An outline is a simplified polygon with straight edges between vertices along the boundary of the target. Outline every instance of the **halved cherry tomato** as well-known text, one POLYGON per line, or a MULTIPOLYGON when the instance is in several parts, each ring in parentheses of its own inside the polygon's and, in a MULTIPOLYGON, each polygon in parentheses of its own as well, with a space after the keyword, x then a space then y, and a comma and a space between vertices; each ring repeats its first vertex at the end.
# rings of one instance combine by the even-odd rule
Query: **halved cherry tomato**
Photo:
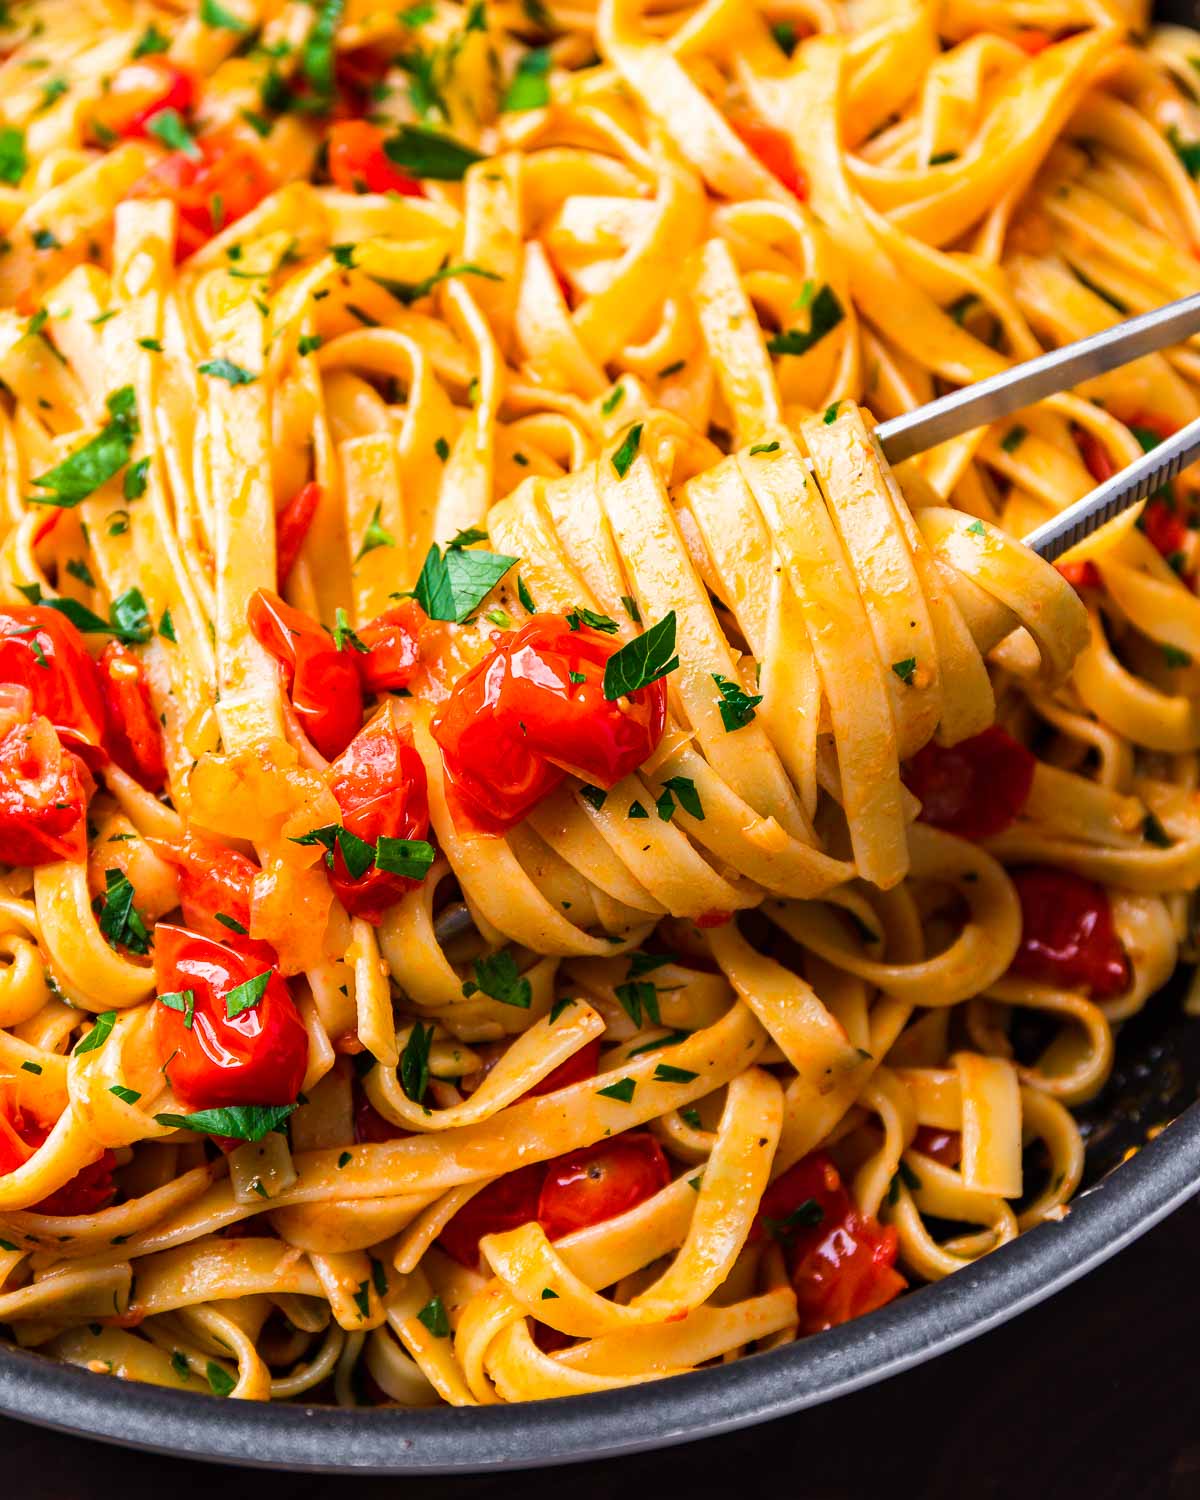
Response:
POLYGON ((43 606, 9 606, 0 611, 0 683, 19 683, 31 691, 33 711, 47 718, 67 743, 97 750, 103 746, 106 720, 104 699, 96 666, 75 626, 59 611, 43 606))
POLYGON ((133 184, 125 196, 132 198, 167 198, 175 201, 178 208, 176 261, 187 258, 223 229, 245 216, 275 188, 276 182, 257 150, 228 131, 219 131, 199 139, 195 155, 177 150, 158 162, 133 184))
POLYGON ((79 757, 65 749, 49 720, 39 715, 13 726, 0 742, 0 863, 16 866, 34 866, 65 860, 82 860, 86 855, 86 807, 92 788, 91 777, 79 757))
POLYGON ((564 616, 537 615, 518 630, 496 635, 494 650, 461 678, 431 724, 453 789, 466 816, 486 830, 501 832, 517 823, 570 772, 607 789, 645 761, 659 743, 666 721, 666 687, 662 678, 616 702, 603 697, 603 669, 620 644, 588 626, 573 631, 564 616))
POLYGON ((1073 430, 1076 445, 1091 476, 1098 484, 1103 483, 1117 472, 1118 467, 1108 449, 1093 432, 1080 428, 1073 430))
POLYGON ((949 748, 930 741, 907 764, 902 775, 906 785, 922 803, 921 820, 964 838, 978 840, 998 834, 1013 823, 1028 799, 1036 765, 1035 757, 997 724, 980 733, 949 748))
POLYGON ((959 1131, 942 1129, 930 1126, 923 1125, 918 1127, 912 1143, 913 1149, 949 1167, 954 1167, 960 1162, 962 1155, 962 1137, 959 1131))
POLYGON ((322 499, 322 486, 311 481, 300 489, 276 516, 276 567, 278 589, 283 589, 298 558, 313 519, 322 499))
POLYGON ((1055 567, 1069 584, 1078 591, 1088 588, 1100 588, 1103 583, 1102 577, 1095 563, 1090 559, 1056 563, 1055 567))
POLYGON ((553 1092, 596 1075, 602 1039, 597 1037, 580 1048, 539 1082, 528 1089, 523 1097, 535 1097, 553 1092))
POLYGON ((1008 871, 1022 905, 1022 937, 1009 971, 1013 975, 1060 988, 1082 990, 1099 999, 1119 994, 1128 988, 1132 978, 1129 960, 1115 931, 1109 899, 1104 887, 1068 870, 1031 866, 1008 871))
MULTIPOLYGON (((110 1202, 114 1193, 112 1175, 117 1163, 113 1150, 105 1150, 97 1160, 84 1167, 64 1185, 40 1201, 30 1206, 30 1212, 60 1217, 70 1217, 95 1213, 110 1202)), ((0 1176, 6 1176, 24 1165, 50 1134, 50 1127, 30 1113, 22 1109, 6 1090, 0 1102, 0 1176)))
POLYGON ((356 663, 364 691, 375 694, 407 687, 420 662, 420 646, 422 633, 430 629, 430 623, 419 605, 411 599, 382 614, 358 631, 359 639, 369 650, 365 653, 356 653, 356 663))
POLYGON ((405 196, 425 196, 421 183, 392 164, 383 147, 387 136, 382 130, 364 120, 344 120, 331 127, 328 143, 328 167, 330 178, 336 186, 347 192, 395 193, 405 196))
POLYGON ((288 682, 291 701, 303 729, 315 747, 328 759, 335 759, 350 742, 361 725, 363 707, 353 649, 338 650, 329 634, 313 619, 268 590, 259 589, 250 599, 247 618, 251 631, 262 646, 280 662, 288 682))
MULTIPOLYGON (((396 728, 387 710, 360 732, 330 768, 330 788, 342 812, 342 827, 373 846, 380 837, 425 840, 429 827, 425 770, 408 728, 396 728)), ((377 924, 389 906, 421 882, 373 867, 356 878, 351 876, 340 844, 335 847, 329 881, 348 912, 377 924)))
POLYGON ((151 56, 130 62, 115 73, 106 92, 102 94, 91 111, 92 132, 101 144, 110 144, 113 137, 132 139, 146 136, 149 123, 162 111, 169 108, 181 115, 187 115, 195 105, 197 91, 195 79, 190 73, 161 57, 151 56))
POLYGON ((516 1228, 537 1218, 539 1196, 546 1169, 545 1163, 533 1163, 497 1178, 473 1197, 452 1217, 439 1236, 439 1243, 446 1252, 463 1265, 475 1269, 479 1263, 479 1242, 486 1235, 516 1228))
POLYGON ((797 1296, 801 1334, 809 1334, 834 1327, 884 1306, 906 1287, 905 1279, 895 1270, 897 1230, 860 1213, 850 1198, 831 1159, 822 1151, 803 1158, 766 1189, 750 1236, 755 1240, 769 1233, 783 1244, 789 1271, 797 1296))
POLYGON ((231 934, 247 933, 250 925, 254 880, 260 869, 250 857, 190 831, 182 844, 156 845, 158 852, 180 869, 180 905, 188 928, 222 942, 229 940, 231 934))
POLYGON ((547 1237, 551 1240, 607 1220, 639 1206, 670 1182, 670 1170, 660 1145, 649 1132, 628 1132, 574 1151, 549 1162, 539 1197, 537 1217, 547 1237))
POLYGON ((190 1027, 186 1012, 155 1004, 156 1035, 166 1061, 163 1069, 182 1103, 194 1110, 244 1104, 291 1104, 298 1096, 307 1066, 307 1035, 283 979, 273 970, 259 1001, 230 1019, 226 999, 229 991, 265 972, 260 959, 240 952, 229 942, 219 942, 173 924, 159 924, 155 931, 155 973, 159 994, 191 991, 194 1003, 190 1027))
POLYGON ((748 115, 737 115, 730 120, 733 129, 747 147, 784 187, 802 201, 806 201, 808 196, 808 183, 803 169, 797 159, 793 145, 787 134, 748 115))
POLYGON ((150 791, 158 792, 166 782, 166 769, 161 726, 153 708, 142 664, 138 656, 120 642, 110 641, 99 658, 99 674, 107 712, 105 747, 117 765, 150 791))

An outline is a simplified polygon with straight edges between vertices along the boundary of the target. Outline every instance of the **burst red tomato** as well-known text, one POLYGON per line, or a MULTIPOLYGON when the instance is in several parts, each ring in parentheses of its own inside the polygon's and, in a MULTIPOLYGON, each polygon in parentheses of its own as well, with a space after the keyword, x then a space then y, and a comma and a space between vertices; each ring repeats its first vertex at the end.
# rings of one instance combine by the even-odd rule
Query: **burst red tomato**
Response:
POLYGON ((414 601, 406 601, 397 607, 384 613, 358 631, 359 639, 368 649, 366 653, 356 653, 356 662, 364 692, 378 694, 407 687, 420 663, 422 636, 430 631, 431 625, 420 606, 414 601))
POLYGON ((128 139, 145 137, 154 118, 166 109, 173 109, 180 115, 186 115, 194 108, 197 93, 195 80, 191 74, 162 57, 150 56, 130 63, 115 72, 108 87, 95 104, 90 115, 91 132, 102 145, 110 144, 113 137, 128 139))
POLYGON ((298 558, 323 494, 321 486, 313 481, 302 487, 276 516, 276 568, 278 589, 282 591, 298 558))
POLYGON ((546 1168, 544 1163, 534 1163, 499 1177, 469 1200, 452 1218, 441 1232, 439 1242, 444 1250, 463 1265, 475 1269, 479 1263, 479 1242, 486 1235, 516 1228, 537 1218, 539 1196, 546 1168))
POLYGON ((406 1137, 410 1132, 392 1123, 377 1111, 358 1084, 355 1085, 354 1138, 357 1143, 381 1143, 406 1137))
MULTIPOLYGON (((86 1166, 63 1186, 30 1207, 29 1212, 64 1217, 93 1214, 107 1205, 114 1195, 113 1172, 117 1162, 114 1152, 106 1149, 96 1161, 86 1166)), ((23 1165, 46 1140, 51 1128, 29 1112, 22 1110, 10 1093, 6 1091, 0 1100, 0 1176, 6 1176, 23 1165)))
POLYGON ((189 831, 182 844, 157 845, 158 852, 178 867, 180 874, 181 907, 186 924, 190 929, 223 942, 233 934, 249 932, 254 880, 260 869, 248 856, 189 831))
POLYGON ((219 131, 198 140, 194 154, 176 150, 155 164, 128 190, 127 198, 166 198, 174 201, 178 209, 176 260, 181 261, 195 252, 220 231, 244 217, 278 185, 256 149, 227 131, 219 131))
POLYGON ((485 830, 501 832, 517 823, 570 772, 606 789, 643 763, 659 743, 665 724, 667 694, 662 678, 616 702, 603 697, 602 681, 606 664, 619 644, 587 625, 573 631, 564 616, 537 615, 520 629, 497 635, 494 650, 460 679, 431 725, 451 784, 465 815, 485 830))
POLYGON ((0 742, 0 863, 16 866, 34 866, 65 860, 82 860, 86 855, 86 807, 92 788, 90 775, 80 759, 64 747, 48 719, 37 716, 11 727, 0 742))
POLYGON ((299 1093, 307 1065, 307 1035, 283 979, 272 970, 258 1001, 231 1018, 226 1001, 230 991, 265 972, 260 956, 249 957, 228 942, 219 942, 178 926, 160 923, 155 929, 155 972, 159 995, 190 991, 194 999, 190 1026, 187 1011, 155 1004, 155 1024, 166 1075, 184 1106, 193 1110, 244 1104, 291 1104, 299 1093))
POLYGON ((945 1166, 952 1167, 958 1165, 962 1155, 962 1140, 960 1131, 942 1129, 930 1126, 922 1125, 917 1129, 912 1143, 913 1149, 932 1158, 945 1166))
POLYGON ((1086 467, 1097 484, 1103 483, 1118 471, 1118 467, 1110 452, 1100 439, 1090 431, 1079 428, 1074 431, 1075 442, 1086 467))
POLYGON ((882 1307, 905 1289, 906 1281, 896 1270, 897 1230, 857 1211, 831 1159, 821 1151, 803 1158, 771 1184, 764 1195, 750 1237, 759 1241, 767 1233, 782 1243, 798 1303, 800 1333, 809 1334, 834 1327, 882 1307))
POLYGON ((997 835, 1012 824, 1028 800, 1036 765, 1034 756, 996 724, 981 733, 949 748, 930 742, 909 761, 902 774, 906 785, 922 803, 921 820, 959 836, 975 840, 997 835))
POLYGON ((1013 38, 1017 46, 1031 56, 1036 56, 1052 43, 1053 38, 1046 32, 1034 29, 1027 29, 1019 32, 1013 38))
POLYGON ((1013 975, 1064 989, 1083 990, 1099 1000, 1127 990, 1132 979, 1129 961, 1114 928, 1110 902, 1103 886, 1066 870, 1031 866, 1009 871, 1020 901, 1022 913, 1022 937, 1009 971, 1013 975))
POLYGON ((353 649, 339 650, 330 635, 310 617, 285 602, 276 593, 260 589, 252 596, 248 609, 248 624, 256 639, 281 665, 288 684, 291 701, 303 729, 315 747, 327 758, 333 760, 346 748, 362 723, 361 693, 353 649))
POLYGON ((1088 588, 1100 588, 1103 583, 1102 577, 1095 563, 1090 559, 1056 563, 1055 567, 1069 584, 1078 591, 1088 588))
POLYGON ((552 1240, 628 1212, 660 1191, 670 1180, 670 1170, 660 1145, 649 1132, 629 1132, 569 1153, 549 1163, 539 1196, 537 1216, 548 1238, 552 1240))
POLYGON ((802 201, 808 198, 808 184, 803 169, 797 159, 793 145, 787 134, 750 116, 743 115, 732 118, 730 122, 737 135, 768 171, 777 178, 784 187, 802 201))
POLYGON ((29 689, 34 713, 46 717, 68 744, 98 749, 103 745, 106 716, 99 674, 77 628, 59 611, 43 606, 8 607, 0 611, 0 683, 19 684, 29 689))
POLYGON ((117 641, 111 641, 105 647, 99 660, 99 675, 106 706, 107 720, 105 747, 117 765, 150 791, 158 792, 166 782, 166 768, 161 725, 154 711, 142 663, 135 653, 117 641))
POLYGON ((405 196, 425 196, 421 184, 393 164, 384 150, 386 136, 382 130, 364 120, 344 120, 334 125, 330 131, 327 154, 329 175, 335 185, 346 192, 395 193, 405 196))
POLYGON ((1173 498, 1160 494, 1152 497, 1146 502, 1138 524, 1148 539, 1164 558, 1171 560, 1181 553, 1188 536, 1188 530, 1183 519, 1176 510, 1173 498))
POLYGON ((535 1097, 553 1092, 596 1075, 602 1039, 598 1037, 583 1046, 526 1092, 523 1097, 535 1097))
MULTIPOLYGON (((330 788, 341 810, 344 829, 373 846, 380 837, 424 841, 429 829, 426 779, 423 765, 407 728, 397 729, 386 711, 360 732, 330 768, 330 788)), ((334 849, 330 881, 342 904, 354 915, 378 924, 385 910, 421 882, 374 866, 355 878, 348 869, 340 843, 334 849)))

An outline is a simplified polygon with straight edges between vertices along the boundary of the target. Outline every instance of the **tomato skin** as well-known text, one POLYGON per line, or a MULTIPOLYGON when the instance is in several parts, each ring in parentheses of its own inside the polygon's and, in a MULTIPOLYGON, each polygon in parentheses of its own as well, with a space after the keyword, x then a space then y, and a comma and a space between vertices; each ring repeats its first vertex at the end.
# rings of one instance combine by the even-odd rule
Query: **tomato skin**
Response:
POLYGON ((1110 478, 1118 471, 1118 467, 1108 449, 1094 433, 1084 429, 1075 429, 1074 436, 1076 445, 1092 478, 1099 484, 1110 478))
POLYGON ((604 699, 601 683, 605 666, 620 644, 587 626, 572 631, 564 616, 537 615, 518 630, 496 634, 494 650, 461 678, 431 724, 451 784, 465 812, 485 830, 501 832, 517 823, 571 772, 606 789, 641 765, 656 748, 665 726, 667 694, 662 678, 617 703, 604 699), (570 673, 585 678, 573 683, 570 673))
POLYGON ((276 565, 278 590, 282 591, 294 567, 323 496, 322 486, 311 481, 300 489, 276 516, 276 565))
POLYGON ((921 821, 967 839, 978 840, 998 834, 1013 824, 1029 797, 1037 759, 997 724, 951 748, 929 742, 908 762, 902 773, 905 784, 922 803, 921 821))
POLYGON ((96 133, 127 139, 147 137, 149 123, 165 109, 173 109, 181 115, 188 115, 196 104, 197 88, 193 75, 162 57, 152 56, 133 61, 117 71, 107 92, 101 96, 93 112, 93 118, 99 128, 96 133))
POLYGON ((1174 508, 1173 503, 1161 495, 1154 495, 1145 503, 1139 524, 1150 542, 1163 557, 1169 559, 1182 550, 1188 535, 1188 530, 1184 521, 1174 508))
POLYGON ((1097 565, 1090 559, 1056 563, 1055 568, 1077 592, 1087 588, 1099 588, 1103 586, 1103 580, 1097 565))
POLYGON ((105 704, 98 672, 77 628, 60 612, 45 606, 11 606, 0 610, 0 683, 17 683, 29 689, 34 713, 46 717, 67 743, 98 750, 103 746, 106 722, 105 704), (38 659, 38 650, 46 663, 44 667, 38 659))
POLYGON ((730 123, 736 134, 767 170, 789 191, 801 201, 808 199, 808 182, 802 167, 797 160, 793 145, 786 133, 750 116, 742 115, 731 118, 730 123))
POLYGON ((332 126, 328 141, 328 167, 330 178, 337 187, 347 192, 396 193, 405 196, 425 196, 420 182, 397 168, 389 159, 384 150, 385 132, 363 120, 343 120, 332 126))
POLYGON ((37 866, 66 859, 81 860, 86 857, 86 807, 92 788, 91 777, 80 759, 65 748, 47 718, 36 716, 11 728, 0 742, 0 863, 16 866, 37 866))
MULTIPOLYGON (((114 1195, 113 1173, 117 1159, 112 1149, 106 1149, 96 1161, 85 1166, 72 1179, 26 1211, 58 1217, 70 1217, 93 1214, 107 1205, 114 1195)), ((7 1092, 0 1101, 0 1176, 5 1176, 21 1167, 47 1139, 52 1129, 34 1116, 22 1110, 7 1092)))
POLYGON ((522 1097, 536 1097, 553 1092, 596 1075, 601 1047, 601 1038, 597 1037, 587 1043, 549 1073, 539 1082, 526 1091, 522 1097))
POLYGON ((1025 29, 1017 33, 1013 39, 1018 46, 1031 57, 1036 56, 1052 43, 1053 39, 1049 34, 1043 31, 1034 29, 1025 29))
POLYGON ((912 1142, 913 1149, 951 1168, 958 1165, 962 1156, 962 1137, 959 1131, 942 1129, 930 1126, 923 1125, 918 1127, 912 1142))
POLYGON ((157 846, 159 852, 179 868, 180 876, 181 907, 187 928, 221 942, 228 941, 234 929, 216 919, 218 911, 249 932, 254 879, 259 872, 258 864, 243 854, 189 831, 182 844, 157 846))
POLYGON ((629 1132, 574 1151, 549 1163, 539 1196, 537 1216, 547 1237, 552 1240, 620 1215, 646 1201, 670 1182, 670 1169, 657 1139, 647 1132, 629 1132))
MULTIPOLYGON (((342 812, 342 825, 351 833, 373 845, 381 836, 405 839, 425 839, 429 828, 426 778, 423 764, 414 747, 410 730, 396 728, 387 712, 360 731, 331 767, 330 788, 342 812)), ((330 882, 346 910, 377 925, 387 908, 421 882, 373 867, 355 880, 349 873, 340 845, 334 851, 330 882)))
POLYGON ((367 653, 356 653, 356 663, 364 693, 378 694, 407 687, 421 661, 421 634, 428 629, 430 623, 419 605, 414 601, 405 601, 396 608, 385 612, 358 631, 359 639, 368 649, 367 653))
POLYGON ((279 661, 288 680, 291 701, 303 729, 318 751, 332 761, 347 747, 362 723, 362 703, 357 669, 352 659, 354 651, 338 651, 331 637, 316 622, 269 590, 260 589, 252 596, 248 608, 248 621, 251 631, 262 646, 279 661))
POLYGON ((440 1246, 459 1263, 473 1269, 479 1265, 479 1241, 486 1235, 516 1228, 537 1218, 539 1195, 547 1167, 542 1163, 533 1163, 497 1178, 468 1201, 445 1226, 439 1237, 440 1246))
POLYGON ((1129 960, 1115 931, 1109 899, 1105 887, 1069 871, 1039 866, 1027 866, 1007 871, 1020 900, 1022 912, 1022 937, 1009 971, 1014 976, 1065 989, 1082 990, 1099 1000, 1125 992, 1133 978, 1129 960))
POLYGON ((789 1272, 797 1294, 800 1334, 810 1334, 834 1327, 882 1307, 907 1286, 905 1280, 895 1269, 897 1230, 860 1213, 851 1200, 831 1159, 823 1152, 814 1152, 795 1164, 772 1183, 765 1192, 750 1237, 757 1242, 773 1230, 783 1243, 789 1272), (820 1209, 820 1221, 810 1225, 787 1226, 788 1216, 809 1203, 820 1209))
POLYGON ((194 996, 194 1024, 189 1030, 183 1013, 157 1003, 154 1012, 157 1038, 165 1058, 164 1071, 184 1107, 194 1110, 242 1104, 291 1104, 297 1099, 307 1066, 308 1038, 283 978, 273 972, 259 1003, 230 1020, 224 999, 229 990, 265 971, 261 958, 176 925, 160 924, 155 929, 155 971, 159 994, 191 989, 194 996))
POLYGON ((153 708, 142 663, 136 654, 118 641, 110 641, 99 658, 99 675, 106 706, 107 728, 105 747, 118 766, 148 790, 158 792, 166 783, 166 767, 161 726, 153 708))
POLYGON ((181 262, 209 241, 214 235, 245 216, 278 185, 255 149, 228 131, 218 131, 197 140, 198 157, 176 150, 155 164, 127 191, 127 198, 171 198, 178 206, 176 260, 181 262), (214 217, 214 203, 220 202, 219 220, 214 217))

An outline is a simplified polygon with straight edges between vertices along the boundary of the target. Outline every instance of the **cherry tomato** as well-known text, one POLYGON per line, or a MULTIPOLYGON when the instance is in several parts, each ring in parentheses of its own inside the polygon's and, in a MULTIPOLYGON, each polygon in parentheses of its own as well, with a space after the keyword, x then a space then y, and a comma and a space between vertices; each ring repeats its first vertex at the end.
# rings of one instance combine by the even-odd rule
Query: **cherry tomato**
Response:
POLYGON ((1126 991, 1132 979, 1129 961, 1114 928, 1109 898, 1103 886, 1066 870, 1031 866, 1008 871, 1022 905, 1022 938, 1009 971, 1013 975, 1061 988, 1083 990, 1099 1000, 1126 991))
POLYGON ((750 116, 743 115, 733 117, 730 122, 736 134, 767 170, 775 176, 785 188, 803 202, 808 198, 808 183, 802 167, 797 160, 795 150, 787 134, 750 116))
POLYGON ((966 839, 979 840, 1000 833, 1013 823, 1028 799, 1036 765, 1035 757, 997 724, 950 748, 930 742, 909 761, 902 774, 906 785, 922 803, 921 820, 966 839))
POLYGON ((128 190, 127 198, 167 198, 175 201, 178 208, 176 261, 186 259, 223 229, 241 219, 260 203, 277 185, 257 150, 228 131, 219 131, 197 140, 198 154, 175 151, 158 162, 128 190))
MULTIPOLYGON (((64 1185, 30 1207, 28 1211, 58 1217, 69 1217, 93 1214, 107 1205, 115 1195, 112 1175, 117 1163, 113 1150, 105 1150, 97 1160, 84 1167, 64 1185)), ((0 1176, 6 1176, 24 1164, 50 1135, 50 1127, 33 1115, 23 1110, 6 1092, 0 1104, 0 1176)))
POLYGON ((1026 29, 1016 33, 1013 39, 1017 46, 1031 56, 1037 56, 1050 45, 1053 39, 1048 33, 1034 29, 1026 29))
POLYGON ((244 1104, 291 1104, 298 1096, 307 1066, 307 1035, 283 979, 273 971, 257 1003, 230 1019, 226 999, 229 991, 264 972, 260 959, 239 951, 229 942, 218 942, 179 926, 160 924, 155 929, 155 971, 159 994, 191 991, 194 1002, 191 1026, 186 1013, 160 1003, 155 1006, 156 1034, 166 1062, 163 1069, 184 1106, 194 1110, 244 1104))
POLYGON ((135 653, 118 641, 110 641, 99 658, 99 674, 107 712, 105 747, 117 765, 148 790, 157 792, 165 785, 166 769, 161 725, 154 711, 142 663, 135 653))
POLYGON ((0 743, 0 863, 16 866, 34 866, 66 860, 83 860, 86 856, 86 807, 93 786, 86 768, 78 757, 64 748, 52 724, 44 717, 36 716, 11 728, 0 743))
POLYGON ((306 614, 291 606, 271 591, 260 589, 250 598, 247 623, 260 644, 280 662, 288 682, 291 701, 303 729, 317 750, 331 761, 345 749, 362 724, 362 701, 353 649, 338 650, 331 636, 306 614))
POLYGON ((638 1206, 670 1183, 670 1170, 658 1141, 647 1132, 628 1132, 569 1153, 549 1163, 539 1197, 537 1217, 550 1240, 613 1218, 638 1206))
POLYGON ((479 1242, 486 1235, 516 1228, 537 1218, 539 1195, 547 1167, 542 1163, 533 1163, 497 1178, 468 1201, 453 1217, 441 1232, 439 1243, 446 1252, 463 1265, 473 1269, 479 1265, 479 1242))
POLYGON ((337 187, 348 192, 395 193, 405 196, 425 196, 421 184, 394 165, 384 151, 385 132, 363 120, 344 120, 331 127, 328 143, 328 167, 330 178, 337 187))
POLYGON ((596 1075, 602 1039, 598 1037, 587 1043, 544 1077, 540 1082, 528 1089, 523 1097, 533 1097, 547 1094, 596 1075))
POLYGON ((1092 478, 1099 484, 1110 478, 1118 471, 1118 467, 1108 449, 1094 433, 1084 429, 1075 429, 1074 434, 1076 445, 1092 478))
POLYGON ((376 694, 407 687, 420 662, 420 646, 422 634, 431 624, 416 601, 406 601, 396 608, 384 613, 358 631, 359 639, 368 649, 367 653, 356 653, 356 662, 364 692, 376 694))
POLYGON ((962 1155, 962 1140, 960 1132, 922 1125, 918 1127, 912 1143, 913 1149, 932 1158, 945 1166, 954 1167, 960 1162, 962 1155))
MULTIPOLYGON (((330 768, 330 788, 342 812, 343 828, 372 845, 381 837, 425 840, 429 827, 425 771, 408 729, 396 729, 387 711, 360 732, 330 768)), ((348 912, 378 924, 385 910, 421 882, 373 867, 356 878, 350 874, 341 845, 335 846, 330 882, 348 912)))
POLYGON ((832 1161, 824 1152, 814 1152, 797 1163, 767 1187, 750 1238, 758 1241, 767 1233, 782 1243, 798 1303, 800 1333, 808 1334, 831 1328, 882 1307, 907 1286, 905 1280, 895 1269, 897 1230, 860 1213, 850 1198, 832 1161))
POLYGON ((189 831, 183 843, 157 846, 162 856, 178 866, 180 874, 181 907, 187 927, 223 943, 239 932, 246 934, 250 925, 254 878, 260 871, 256 863, 244 854, 189 831))
POLYGON ((1054 565, 1066 581, 1078 592, 1086 588, 1100 588, 1103 584, 1102 577, 1095 563, 1090 558, 1057 563, 1054 565))
POLYGON ((460 679, 432 723, 432 732, 441 748, 448 777, 464 812, 483 829, 500 832, 516 824, 570 772, 607 789, 644 762, 657 746, 665 726, 667 694, 662 678, 616 702, 605 699, 602 689, 603 670, 619 643, 587 626, 573 631, 563 616, 539 614, 518 630, 496 635, 494 650, 460 679))
POLYGON ((302 487, 276 516, 277 583, 279 590, 283 589, 298 558, 323 494, 321 486, 313 481, 302 487))
POLYGON ((1174 500, 1159 493, 1146 502, 1138 524, 1152 544, 1164 558, 1171 559, 1180 553, 1187 539, 1188 530, 1184 521, 1175 508, 1174 500))
POLYGON ((732 911, 720 909, 711 909, 701 913, 695 920, 696 926, 704 930, 714 929, 726 925, 732 918, 732 911))
POLYGON ((61 612, 41 605, 0 609, 0 683, 16 683, 30 689, 34 713, 45 716, 68 743, 97 750, 103 745, 106 720, 104 699, 97 669, 76 627, 61 612))
POLYGON ((375 92, 393 64, 392 50, 368 45, 351 49, 338 49, 335 61, 335 74, 337 101, 333 112, 336 118, 359 118, 370 113, 373 104, 378 96, 375 92))
POLYGON ((181 115, 188 115, 195 105, 197 89, 193 75, 161 57, 151 56, 136 60, 119 69, 113 76, 109 87, 96 103, 91 116, 92 132, 100 144, 110 144, 113 137, 128 139, 146 137, 148 124, 163 110, 172 109, 181 115))
POLYGON ((405 1137, 412 1133, 388 1120, 377 1111, 359 1085, 355 1083, 354 1136, 356 1143, 381 1143, 405 1137))

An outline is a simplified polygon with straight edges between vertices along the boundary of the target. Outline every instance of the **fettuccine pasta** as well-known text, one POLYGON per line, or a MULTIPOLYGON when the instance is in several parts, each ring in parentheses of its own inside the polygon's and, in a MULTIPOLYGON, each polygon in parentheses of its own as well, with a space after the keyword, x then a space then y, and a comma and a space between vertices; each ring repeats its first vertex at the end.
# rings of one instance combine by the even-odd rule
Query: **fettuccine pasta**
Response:
POLYGON ((0 1320, 20 1345, 103 1374, 243 1399, 474 1405, 600 1391, 762 1351, 863 1315, 1067 1212, 1085 1160, 1073 1109, 1103 1089, 1118 1029, 1192 952, 1191 900, 1200 878, 1200 614, 1192 484, 1188 475, 1050 567, 1018 539, 1200 412, 1200 342, 1160 353, 891 468, 873 435, 876 422, 1200 286, 1200 37, 1147 23, 1133 0, 537 0, 438 0, 396 8, 349 0, 14 0, 0 34, 0 1320))

